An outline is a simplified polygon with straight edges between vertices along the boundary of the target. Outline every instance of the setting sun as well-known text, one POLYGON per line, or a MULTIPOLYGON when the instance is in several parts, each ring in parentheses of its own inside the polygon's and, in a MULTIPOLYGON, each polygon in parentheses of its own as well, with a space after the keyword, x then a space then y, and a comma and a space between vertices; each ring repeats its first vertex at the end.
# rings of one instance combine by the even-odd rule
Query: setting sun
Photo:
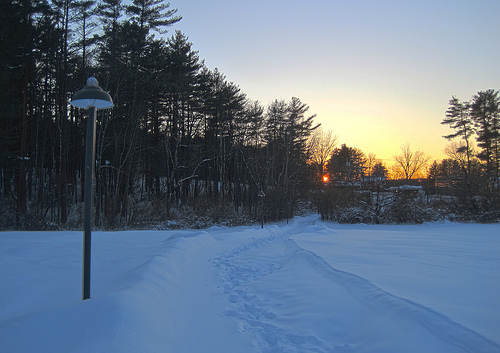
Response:
POLYGON ((329 176, 327 175, 323 175, 323 179, 322 177, 324 183, 328 182, 329 180, 329 176))

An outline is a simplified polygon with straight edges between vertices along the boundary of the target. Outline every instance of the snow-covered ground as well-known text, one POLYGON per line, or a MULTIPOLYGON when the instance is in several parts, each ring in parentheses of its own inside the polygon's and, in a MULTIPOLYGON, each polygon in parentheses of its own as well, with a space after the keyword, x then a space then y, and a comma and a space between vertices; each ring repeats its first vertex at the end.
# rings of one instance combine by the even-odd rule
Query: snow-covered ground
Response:
POLYGON ((91 300, 81 301, 82 232, 0 232, 0 352, 144 352, 202 353, 293 352, 500 352, 500 225, 460 224, 430 224, 415 226, 342 225, 322 222, 315 216, 294 219, 290 224, 266 225, 264 229, 257 227, 213 228, 205 230, 165 231, 93 232, 91 300))

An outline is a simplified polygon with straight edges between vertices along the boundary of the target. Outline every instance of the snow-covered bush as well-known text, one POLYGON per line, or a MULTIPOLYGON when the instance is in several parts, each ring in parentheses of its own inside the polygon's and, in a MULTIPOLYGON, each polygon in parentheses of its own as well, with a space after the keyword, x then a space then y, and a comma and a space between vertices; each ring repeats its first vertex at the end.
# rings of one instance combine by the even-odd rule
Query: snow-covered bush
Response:
POLYGON ((476 196, 478 197, 456 197, 448 202, 447 217, 449 220, 459 222, 467 222, 490 223, 500 222, 500 209, 498 201, 483 197, 476 196))

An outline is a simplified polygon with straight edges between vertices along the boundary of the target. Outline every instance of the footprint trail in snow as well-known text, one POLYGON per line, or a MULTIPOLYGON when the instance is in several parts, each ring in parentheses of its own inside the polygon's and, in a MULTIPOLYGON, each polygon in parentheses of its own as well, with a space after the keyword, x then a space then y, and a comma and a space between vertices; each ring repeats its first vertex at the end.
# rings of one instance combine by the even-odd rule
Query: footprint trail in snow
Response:
POLYGON ((297 218, 287 227, 269 227, 263 230, 256 230, 252 241, 227 251, 212 261, 221 279, 220 287, 228 301, 228 307, 224 314, 238 325, 238 329, 254 338, 254 351, 267 353, 292 352, 424 352, 500 352, 499 346, 476 333, 450 320, 445 316, 417 303, 395 296, 372 284, 365 279, 349 273, 337 270, 314 252, 301 248, 293 239, 293 235, 325 231, 321 226, 316 225, 316 218, 297 218), (321 306, 317 303, 328 303, 321 306))

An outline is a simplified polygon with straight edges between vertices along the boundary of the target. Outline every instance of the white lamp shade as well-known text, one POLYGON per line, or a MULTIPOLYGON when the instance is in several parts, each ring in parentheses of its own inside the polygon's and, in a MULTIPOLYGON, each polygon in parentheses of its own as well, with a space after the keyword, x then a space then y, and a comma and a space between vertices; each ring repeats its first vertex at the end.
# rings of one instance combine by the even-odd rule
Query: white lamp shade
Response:
POLYGON ((113 107, 113 102, 111 96, 106 92, 101 89, 98 85, 98 81, 94 77, 90 77, 87 81, 87 85, 85 87, 74 94, 70 103, 72 105, 78 108, 82 108, 86 109, 90 107, 94 107, 97 109, 107 109, 113 107))

